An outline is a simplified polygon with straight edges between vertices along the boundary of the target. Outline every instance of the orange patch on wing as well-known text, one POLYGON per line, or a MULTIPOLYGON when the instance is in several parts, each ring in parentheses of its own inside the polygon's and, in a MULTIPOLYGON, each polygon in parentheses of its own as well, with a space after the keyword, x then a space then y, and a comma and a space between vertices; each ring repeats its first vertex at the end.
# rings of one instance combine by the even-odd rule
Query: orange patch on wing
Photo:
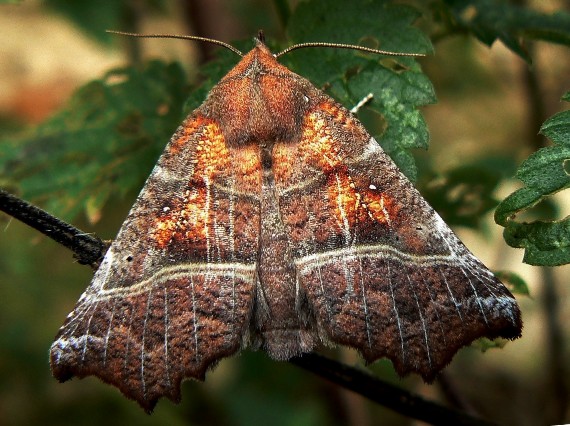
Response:
POLYGON ((342 160, 340 157, 340 143, 335 141, 331 132, 331 128, 327 124, 326 120, 316 113, 309 113, 305 120, 299 148, 301 160, 317 167, 327 173, 333 172, 338 166, 342 164, 342 160))
POLYGON ((395 206, 392 199, 385 194, 357 188, 349 174, 340 152, 340 142, 336 141, 326 120, 321 115, 323 110, 339 122, 345 122, 349 126, 351 122, 346 120, 345 114, 335 105, 331 103, 321 103, 316 112, 308 114, 305 120, 303 134, 298 148, 301 160, 318 168, 328 176, 327 193, 330 203, 331 211, 335 212, 339 226, 351 226, 371 220, 389 225, 391 216, 395 211, 395 206))
POLYGON ((210 183, 214 177, 224 173, 230 166, 231 159, 221 130, 215 122, 211 122, 205 126, 196 141, 195 154, 195 164, 193 174, 190 181, 204 181, 209 180, 210 183))
POLYGON ((340 228, 347 225, 353 227, 359 220, 359 212, 361 205, 361 199, 360 195, 355 189, 352 180, 348 174, 343 172, 339 173, 334 173, 329 175, 327 183, 327 192, 330 208, 335 215, 340 228))
POLYGON ((323 102, 319 104, 317 109, 330 115, 338 122, 345 122, 352 117, 347 116, 347 114, 339 108, 336 104, 328 102, 323 102))
POLYGON ((188 240, 199 241, 205 239, 207 235, 209 223, 209 210, 206 205, 208 196, 206 188, 200 187, 192 190, 187 190, 184 197, 183 201, 173 207, 155 220, 154 234, 154 238, 159 248, 164 248, 171 242, 175 240, 188 240))
POLYGON ((302 128, 302 133, 298 144, 288 143, 276 144, 273 153, 273 167, 275 175, 280 177, 279 181, 286 182, 296 178, 293 175, 295 168, 294 163, 298 163, 322 170, 326 174, 334 172, 343 162, 340 151, 341 143, 335 140, 330 124, 324 116, 323 112, 337 122, 350 127, 354 120, 333 103, 323 102, 305 116, 302 128))
POLYGON ((392 198, 383 193, 373 193, 370 191, 362 191, 356 187, 353 181, 346 171, 342 171, 330 175, 327 184, 327 193, 330 204, 331 211, 334 211, 339 227, 347 225, 351 227, 359 223, 362 224, 372 221, 390 226, 391 222, 391 217, 397 211, 392 198))
MULTIPOLYGON (((216 123, 202 118, 192 121, 200 129, 198 134, 191 137, 187 136, 179 138, 179 140, 191 141, 195 144, 194 151, 194 168, 189 180, 189 187, 172 202, 171 207, 165 207, 161 215, 155 219, 153 230, 153 237, 160 249, 175 240, 190 240, 198 243, 207 239, 211 225, 211 215, 214 214, 211 188, 217 177, 227 172, 231 166, 231 161, 228 149, 221 131, 216 123)), ((177 140, 173 146, 178 146, 177 140)))
POLYGON ((377 222, 384 223, 390 225, 392 221, 392 218, 395 218, 399 210, 393 198, 384 193, 379 192, 373 193, 370 191, 366 191, 364 197, 364 203, 370 217, 377 222))
POLYGON ((186 120, 182 123, 182 133, 171 143, 169 147, 169 151, 171 154, 175 154, 179 152, 192 140, 192 136, 197 132, 205 125, 210 125, 214 124, 212 121, 200 115, 186 120))

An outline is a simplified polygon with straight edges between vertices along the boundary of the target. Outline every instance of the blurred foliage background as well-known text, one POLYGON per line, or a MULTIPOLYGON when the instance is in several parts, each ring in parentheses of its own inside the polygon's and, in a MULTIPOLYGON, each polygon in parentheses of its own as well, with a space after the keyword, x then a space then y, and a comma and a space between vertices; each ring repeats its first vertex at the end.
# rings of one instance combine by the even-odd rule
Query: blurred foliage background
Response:
MULTIPOLYGON (((375 100, 385 96, 387 87, 406 88, 409 101, 401 104, 406 117, 393 114, 374 103, 358 114, 373 134, 385 135, 387 121, 392 132, 380 142, 478 257, 510 283, 513 271, 527 283, 531 297, 519 295, 525 326, 522 338, 481 354, 484 344, 462 350, 434 385, 424 385, 418 377, 397 378, 389 362, 381 361, 369 367, 378 376, 429 398, 502 423, 528 425, 570 422, 568 404, 570 311, 567 265, 552 269, 521 264, 522 252, 508 247, 491 215, 497 203, 522 185, 514 177, 518 165, 533 152, 551 143, 537 134, 544 120, 569 106, 559 101, 570 86, 568 3, 562 0, 515 2, 485 1, 329 1, 117 0, 93 1, 0 1, 0 185, 106 240, 113 238, 158 155, 186 113, 202 101, 209 87, 237 62, 236 56, 207 44, 169 40, 127 39, 105 33, 105 29, 142 32, 200 35, 230 42, 246 52, 259 28, 264 28, 270 46, 276 50, 300 41, 364 42, 357 33, 369 31, 384 49, 430 53, 432 42, 436 52, 416 62, 403 62, 412 78, 385 82, 372 69, 374 61, 394 70, 393 64, 344 52, 300 51, 282 61, 351 108, 367 91, 377 90, 375 100), (403 127, 403 118, 412 116, 419 105, 425 121, 412 131, 403 127), (386 6, 393 15, 376 13, 386 6)), ((185 381, 181 405, 160 401, 152 417, 95 378, 58 383, 50 376, 47 351, 56 332, 90 280, 92 271, 75 263, 68 251, 4 214, 0 218, 0 424, 181 424, 247 425, 257 423, 279 425, 405 425, 412 421, 285 363, 272 362, 265 354, 247 351, 221 362, 204 383, 185 381)), ((527 220, 564 218, 568 213, 568 195, 561 191, 522 216, 527 220)), ((359 357, 348 349, 326 352, 348 364, 361 365, 359 357)))

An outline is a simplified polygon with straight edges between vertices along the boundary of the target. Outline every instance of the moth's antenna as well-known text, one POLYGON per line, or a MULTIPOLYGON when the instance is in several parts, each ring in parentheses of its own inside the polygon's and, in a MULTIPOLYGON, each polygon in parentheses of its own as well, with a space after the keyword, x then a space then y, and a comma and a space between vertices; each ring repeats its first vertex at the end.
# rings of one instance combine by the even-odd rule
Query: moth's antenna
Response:
POLYGON ((175 39, 192 40, 205 42, 222 46, 228 49, 242 57, 245 55, 240 51, 231 45, 227 43, 214 39, 207 38, 198 36, 189 36, 166 34, 142 34, 125 32, 110 30, 106 30, 107 33, 116 34, 126 36, 136 37, 141 38, 168 38, 175 39))
POLYGON ((297 49, 315 47, 320 47, 337 48, 357 50, 367 52, 385 55, 396 56, 401 56, 422 57, 427 55, 419 53, 412 53, 394 52, 376 49, 357 45, 336 43, 320 42, 308 42, 306 43, 300 43, 289 47, 275 55, 276 58, 297 49))

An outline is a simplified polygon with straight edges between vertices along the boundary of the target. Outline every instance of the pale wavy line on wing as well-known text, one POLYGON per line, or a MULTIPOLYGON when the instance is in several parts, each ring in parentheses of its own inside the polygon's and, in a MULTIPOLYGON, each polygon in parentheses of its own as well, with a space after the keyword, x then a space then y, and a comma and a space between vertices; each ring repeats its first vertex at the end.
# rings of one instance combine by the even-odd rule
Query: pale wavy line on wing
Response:
POLYGON ((238 278, 250 282, 255 278, 256 264, 236 263, 188 263, 162 267, 145 279, 128 286, 117 287, 113 288, 103 288, 104 283, 96 282, 87 290, 83 299, 87 299, 91 302, 95 300, 100 300, 122 296, 130 296, 137 295, 146 291, 151 287, 169 281, 201 275, 213 277, 226 277, 231 279, 238 278))
POLYGON ((397 260, 402 263, 407 264, 423 266, 429 266, 443 264, 460 267, 465 265, 458 262, 460 259, 464 260, 473 258, 467 253, 460 253, 459 255, 452 252, 448 254, 415 254, 403 252, 387 244, 379 244, 377 245, 363 245, 347 248, 342 248, 315 253, 301 257, 294 261, 300 272, 304 272, 313 268, 312 262, 316 262, 321 266, 328 264, 337 262, 339 256, 346 260, 355 259, 362 257, 397 260))

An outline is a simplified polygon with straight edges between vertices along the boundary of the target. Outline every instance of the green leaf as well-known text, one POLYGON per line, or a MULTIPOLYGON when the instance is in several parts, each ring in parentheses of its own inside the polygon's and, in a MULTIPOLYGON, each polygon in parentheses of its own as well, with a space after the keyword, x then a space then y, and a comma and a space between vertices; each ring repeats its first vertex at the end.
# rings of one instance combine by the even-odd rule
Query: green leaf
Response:
POLYGON ((484 215, 495 207, 498 203, 493 194, 498 185, 505 176, 504 169, 510 167, 505 159, 485 158, 470 164, 465 164, 432 178, 427 184, 422 186, 422 194, 440 214, 447 224, 467 227, 475 229, 480 227, 484 215))
MULTIPOLYGON (((554 266, 570 263, 570 216, 558 221, 547 221, 519 222, 515 220, 517 215, 528 210, 555 193, 570 187, 570 174, 568 168, 568 162, 570 158, 570 111, 564 111, 553 116, 544 123, 540 132, 551 138, 555 145, 543 148, 532 154, 518 169, 516 177, 522 181, 525 186, 517 190, 500 203, 495 213, 495 221, 505 227, 504 234, 505 241, 512 247, 525 248, 524 262, 534 265, 554 266)), ((568 92, 563 99, 569 99, 568 92)))
MULTIPOLYGON (((553 142, 564 145, 567 147, 570 145, 570 139, 567 137, 570 133, 570 111, 563 111, 553 116, 545 122, 541 128, 541 133, 552 140, 553 142)), ((570 103, 569 91, 562 99, 570 103)))
POLYGON ((552 222, 537 221, 530 223, 520 223, 510 220, 504 231, 504 237, 506 242, 511 246, 525 249, 525 253, 523 259, 524 262, 532 265, 553 266, 557 266, 570 263, 570 220, 568 217, 560 221, 552 222))
POLYGON ((508 343, 508 339, 498 338, 492 340, 487 338, 480 338, 472 343, 471 347, 477 348, 483 353, 490 349, 500 349, 504 347, 508 343))
POLYGON ((111 195, 122 195, 140 186, 149 173, 159 154, 181 120, 181 112, 186 85, 184 72, 178 64, 169 64, 156 61, 147 64, 144 69, 124 68, 110 71, 104 78, 89 83, 78 90, 72 97, 65 108, 21 138, 2 142, 5 148, 0 159, 0 184, 4 187, 17 188, 20 195, 24 198, 43 205, 51 213, 70 219, 81 211, 87 212, 90 219, 95 221, 99 216, 101 208, 111 195))
MULTIPOLYGON (((417 171, 409 148, 426 148, 429 137, 427 127, 417 107, 436 102, 433 87, 415 60, 408 57, 386 57, 349 50, 324 48, 311 48, 293 52, 284 59, 292 70, 307 78, 318 87, 324 87, 336 99, 350 109, 371 92, 373 97, 360 114, 367 128, 376 128, 375 137, 408 177, 415 181, 417 171)), ((394 2, 360 0, 349 2, 336 0, 332 1, 320 0, 300 3, 290 18, 288 32, 294 43, 321 41, 364 45, 394 52, 427 53, 432 51, 431 43, 419 29, 411 26, 420 14, 409 6, 392 4, 394 2)))
POLYGON ((507 47, 530 63, 531 59, 524 46, 524 40, 542 40, 570 46, 570 16, 567 12, 561 11, 551 14, 540 13, 531 9, 518 6, 505 1, 489 0, 445 0, 453 20, 458 30, 471 32, 486 45, 491 46, 497 39, 502 41, 507 47))
POLYGON ((529 288, 525 280, 519 275, 511 271, 495 271, 494 275, 506 285, 513 294, 523 295, 530 296, 529 288))

